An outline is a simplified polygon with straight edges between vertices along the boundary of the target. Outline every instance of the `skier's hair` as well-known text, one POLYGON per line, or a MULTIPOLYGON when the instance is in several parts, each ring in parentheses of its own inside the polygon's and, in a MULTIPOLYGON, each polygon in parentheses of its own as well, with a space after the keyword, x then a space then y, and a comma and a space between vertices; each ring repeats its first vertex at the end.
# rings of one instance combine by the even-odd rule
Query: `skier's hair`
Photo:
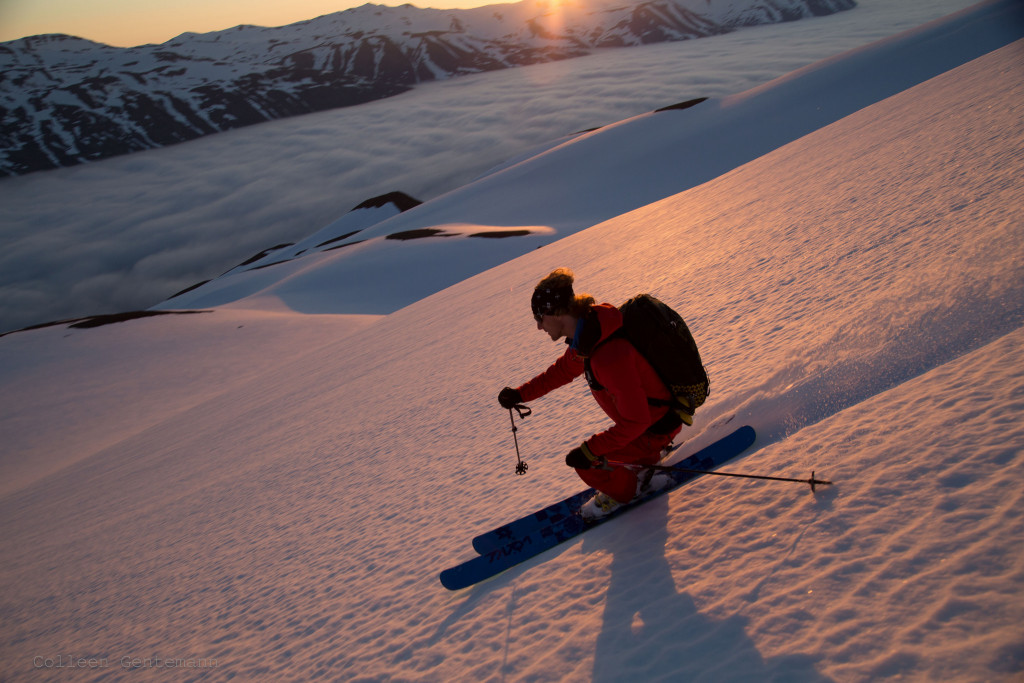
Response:
MULTIPOLYGON (((535 289, 560 290, 564 288, 572 290, 575 277, 571 269, 563 267, 553 271, 538 283, 535 289)), ((553 312, 556 316, 567 313, 576 318, 584 318, 596 302, 593 296, 586 294, 574 294, 564 310, 560 309, 553 312)))

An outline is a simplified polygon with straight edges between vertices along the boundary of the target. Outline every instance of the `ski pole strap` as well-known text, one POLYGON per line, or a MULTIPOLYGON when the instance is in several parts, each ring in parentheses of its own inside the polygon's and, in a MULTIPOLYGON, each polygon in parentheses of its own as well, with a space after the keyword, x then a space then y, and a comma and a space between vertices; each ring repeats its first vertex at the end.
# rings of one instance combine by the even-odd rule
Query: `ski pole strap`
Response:
POLYGON ((515 423, 515 419, 513 413, 513 409, 518 413, 521 419, 523 419, 531 414, 532 410, 528 407, 522 404, 515 404, 513 407, 509 408, 509 412, 517 459, 517 463, 515 473, 518 475, 524 475, 528 469, 528 464, 521 459, 517 436, 518 429, 515 423))

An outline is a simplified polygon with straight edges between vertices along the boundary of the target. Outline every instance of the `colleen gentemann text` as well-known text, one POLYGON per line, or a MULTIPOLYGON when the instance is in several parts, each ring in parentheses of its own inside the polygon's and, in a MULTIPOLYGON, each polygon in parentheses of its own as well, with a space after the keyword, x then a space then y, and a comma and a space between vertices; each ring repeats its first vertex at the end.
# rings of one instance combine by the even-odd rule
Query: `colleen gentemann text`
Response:
POLYGON ((33 667, 37 669, 103 669, 117 667, 124 669, 203 669, 216 668, 219 660, 208 658, 186 657, 135 657, 127 656, 117 659, 90 657, 78 657, 66 655, 58 655, 53 657, 37 656, 33 658, 33 667))

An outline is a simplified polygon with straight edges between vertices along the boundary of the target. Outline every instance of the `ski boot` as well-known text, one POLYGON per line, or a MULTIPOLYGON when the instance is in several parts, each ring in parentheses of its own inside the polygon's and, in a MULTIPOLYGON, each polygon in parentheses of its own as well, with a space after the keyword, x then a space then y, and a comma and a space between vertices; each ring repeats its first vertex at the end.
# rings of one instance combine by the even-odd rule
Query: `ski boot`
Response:
POLYGON ((598 492, 594 497, 582 505, 579 512, 585 521, 593 521, 606 516, 623 505, 604 493, 598 492))

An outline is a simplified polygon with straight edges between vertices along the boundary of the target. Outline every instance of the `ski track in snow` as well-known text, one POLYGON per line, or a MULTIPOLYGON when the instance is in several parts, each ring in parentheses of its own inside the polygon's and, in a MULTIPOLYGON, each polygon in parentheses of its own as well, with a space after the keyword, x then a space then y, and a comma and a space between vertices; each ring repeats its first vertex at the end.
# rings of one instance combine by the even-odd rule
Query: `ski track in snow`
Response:
POLYGON ((167 316, 93 330, 45 329, 0 339, 11 365, 37 364, 17 377, 20 403, 32 406, 12 424, 5 406, 4 433, 45 433, 73 450, 82 423, 111 431, 60 470, 0 499, 4 519, 0 655, 6 680, 159 680, 171 671, 123 669, 122 658, 206 658, 218 666, 186 672, 214 680, 657 680, 1017 680, 1024 665, 1022 588, 1024 399, 1020 206, 1024 203, 1024 84, 1014 75, 1023 44, 1017 43, 848 117, 715 180, 551 244, 376 321, 331 322, 331 318, 218 310, 204 318, 167 316), (650 289, 684 311, 712 368, 713 394, 692 433, 747 421, 759 430, 759 444, 729 470, 805 477, 812 469, 837 483, 813 496, 801 485, 704 479, 473 589, 449 594, 438 585, 436 572, 471 555, 471 535, 580 488, 560 462, 562 453, 604 421, 581 385, 540 400, 519 433, 529 475, 516 478, 509 425, 492 398, 501 386, 529 377, 561 351, 538 337, 526 306, 533 283, 555 265, 575 267, 581 287, 613 302, 650 289), (102 386, 116 366, 139 374, 121 404, 165 381, 168 403, 139 408, 150 420, 109 408, 89 414, 90 386, 102 386), (191 402, 170 379, 190 355, 197 367, 228 370, 191 402), (107 660, 106 669, 39 669, 59 656, 107 660), (200 342, 177 358, 147 344, 177 337, 200 342), (228 339, 259 325, 261 346, 228 339), (44 365, 63 354, 78 356, 57 374, 44 365), (201 347, 206 333, 219 335, 219 346, 201 347))

